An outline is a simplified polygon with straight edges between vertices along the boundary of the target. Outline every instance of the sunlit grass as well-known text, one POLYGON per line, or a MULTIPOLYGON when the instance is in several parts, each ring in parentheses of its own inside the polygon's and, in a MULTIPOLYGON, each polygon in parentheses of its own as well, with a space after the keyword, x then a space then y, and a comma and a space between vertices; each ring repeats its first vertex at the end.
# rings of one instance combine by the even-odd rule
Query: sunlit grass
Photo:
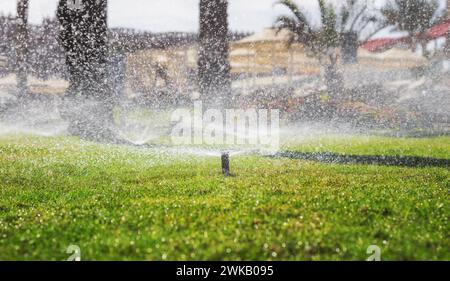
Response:
MULTIPOLYGON (((46 138, 12 136, 0 138, 0 259, 13 260, 64 260, 70 255, 65 252, 70 244, 80 245, 83 260, 233 260, 237 259, 248 260, 365 260, 367 246, 374 244, 382 248, 382 260, 450 259, 450 226, 449 185, 450 172, 444 168, 411 168, 358 165, 333 165, 285 159, 274 159, 257 156, 231 157, 232 178, 222 178, 220 171, 220 160, 215 157, 198 157, 191 155, 174 155, 169 152, 157 153, 157 149, 145 150, 86 143, 68 137, 46 138)), ((321 149, 334 152, 372 154, 384 151, 449 158, 445 151, 448 138, 410 140, 379 138, 356 141, 343 139, 324 144, 321 149), (384 148, 372 147, 378 144, 384 148)), ((307 149, 315 149, 312 142, 307 149)))
POLYGON ((287 140, 283 146, 284 150, 303 152, 332 152, 342 154, 365 155, 410 156, 430 157, 435 158, 450 159, 450 136, 423 138, 397 138, 377 136, 358 136, 336 135, 334 136, 312 137, 299 140, 287 140))

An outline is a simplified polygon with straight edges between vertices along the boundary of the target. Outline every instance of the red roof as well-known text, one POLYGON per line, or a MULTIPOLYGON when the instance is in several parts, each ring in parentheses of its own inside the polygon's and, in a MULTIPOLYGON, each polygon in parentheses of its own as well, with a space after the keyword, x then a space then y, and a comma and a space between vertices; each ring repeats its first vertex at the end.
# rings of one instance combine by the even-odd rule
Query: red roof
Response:
POLYGON ((371 52, 381 52, 394 47, 394 46, 403 42, 404 41, 406 41, 407 37, 402 37, 400 38, 383 38, 371 40, 361 45, 361 47, 371 52))
MULTIPOLYGON (((360 46, 371 52, 381 52, 391 48, 398 44, 409 44, 412 40, 407 36, 403 37, 397 38, 381 38, 368 41, 360 46)), ((450 33, 450 19, 449 19, 428 29, 426 32, 426 37, 428 41, 434 40, 438 38, 443 37, 450 33)))
POLYGON ((432 27, 426 31, 427 39, 429 40, 433 40, 438 38, 443 37, 450 33, 450 19, 449 19, 439 24, 432 27))

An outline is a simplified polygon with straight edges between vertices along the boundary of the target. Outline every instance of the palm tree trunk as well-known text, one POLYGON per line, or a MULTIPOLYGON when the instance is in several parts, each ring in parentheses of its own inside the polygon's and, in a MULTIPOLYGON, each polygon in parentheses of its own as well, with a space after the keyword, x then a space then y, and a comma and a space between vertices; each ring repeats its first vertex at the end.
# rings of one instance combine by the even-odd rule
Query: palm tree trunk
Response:
POLYGON ((27 74, 28 66, 27 68, 28 46, 28 12, 29 0, 19 0, 17 4, 17 26, 16 49, 17 71, 17 86, 19 97, 22 98, 26 96, 28 92, 27 85, 27 74))
POLYGON ((343 36, 341 44, 342 44, 342 57, 343 63, 348 64, 353 64, 358 62, 357 54, 359 46, 358 35, 356 32, 350 31, 349 32, 343 33, 343 36))
POLYGON ((231 93, 231 83, 229 57, 228 26, 228 0, 200 0, 200 23, 199 46, 198 71, 198 84, 202 100, 209 104, 221 107, 225 106, 229 101, 231 93))
POLYGON ((344 88, 344 83, 342 74, 339 72, 337 64, 337 58, 330 54, 329 59, 329 63, 325 68, 325 79, 327 88, 330 93, 334 94, 338 94, 343 92, 344 88))
POLYGON ((109 140, 113 137, 111 132, 112 124, 112 95, 107 83, 107 58, 108 54, 107 37, 107 0, 73 2, 73 0, 60 0, 57 14, 61 27, 59 36, 60 42, 65 50, 66 66, 69 76, 69 89, 62 110, 63 117, 69 121, 69 131, 73 134, 87 139, 100 140, 109 140))
MULTIPOLYGON (((450 58, 450 32, 447 33, 446 41, 445 52, 447 57, 450 58)), ((450 0, 447 0, 447 20, 450 20, 450 0)))
POLYGON ((427 48, 428 42, 427 43, 426 39, 420 39, 420 44, 422 51, 422 56, 426 59, 430 59, 430 55, 431 55, 427 48))

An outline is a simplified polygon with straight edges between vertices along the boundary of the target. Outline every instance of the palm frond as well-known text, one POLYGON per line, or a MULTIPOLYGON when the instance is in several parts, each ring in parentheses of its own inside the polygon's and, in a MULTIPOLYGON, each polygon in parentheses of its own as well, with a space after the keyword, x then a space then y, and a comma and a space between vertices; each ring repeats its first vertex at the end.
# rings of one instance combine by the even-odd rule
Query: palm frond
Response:
POLYGON ((275 27, 277 28, 277 33, 283 29, 287 29, 291 31, 295 35, 289 41, 291 45, 295 41, 301 42, 305 44, 309 44, 313 30, 306 18, 306 16, 300 10, 296 3, 291 0, 282 0, 277 3, 283 5, 289 9, 293 14, 295 16, 291 16, 283 15, 278 17, 275 23, 275 27))
POLYGON ((286 7, 292 12, 299 22, 303 22, 306 23, 308 22, 304 13, 303 13, 295 2, 291 0, 281 0, 276 3, 286 7))
POLYGON ((365 12, 366 12, 368 7, 367 8, 367 4, 365 4, 358 13, 357 13, 352 22, 350 25, 350 30, 354 30, 354 28, 358 22, 363 16, 365 12))
POLYGON ((291 17, 284 15, 280 16, 276 19, 275 27, 278 29, 279 32, 281 29, 288 29, 292 31, 299 29, 303 29, 304 25, 304 23, 298 21, 291 17))

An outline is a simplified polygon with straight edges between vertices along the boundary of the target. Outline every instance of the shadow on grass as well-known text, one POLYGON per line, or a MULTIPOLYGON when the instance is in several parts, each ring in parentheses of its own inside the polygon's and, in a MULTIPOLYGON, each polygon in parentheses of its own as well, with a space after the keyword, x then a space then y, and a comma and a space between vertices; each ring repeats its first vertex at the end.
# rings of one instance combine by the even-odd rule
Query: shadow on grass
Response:
POLYGON ((333 164, 333 163, 340 164, 357 164, 378 165, 393 166, 416 167, 441 167, 450 168, 450 159, 442 159, 425 157, 411 156, 401 156, 359 155, 345 155, 326 152, 321 153, 317 153, 295 152, 287 151, 285 152, 280 152, 270 157, 280 158, 284 158, 304 160, 314 161, 333 164))

